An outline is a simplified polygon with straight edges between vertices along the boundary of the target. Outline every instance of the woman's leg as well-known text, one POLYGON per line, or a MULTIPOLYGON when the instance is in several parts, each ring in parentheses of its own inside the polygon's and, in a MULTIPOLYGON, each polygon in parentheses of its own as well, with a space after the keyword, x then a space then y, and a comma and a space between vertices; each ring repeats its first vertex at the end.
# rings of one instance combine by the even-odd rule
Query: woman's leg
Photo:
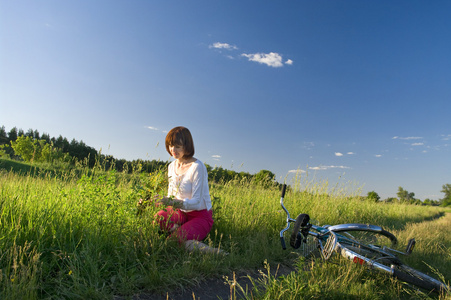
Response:
POLYGON ((180 227, 177 230, 175 234, 179 240, 181 242, 189 240, 196 240, 200 241, 204 239, 209 233, 212 227, 214 222, 212 216, 212 211, 202 210, 200 211, 192 211, 186 213, 186 222, 182 223, 180 227))
POLYGON ((192 252, 193 251, 197 250, 206 253, 210 253, 228 255, 229 253, 219 248, 214 248, 207 245, 199 241, 195 240, 188 240, 184 242, 184 245, 187 250, 192 252))
POLYGON ((197 250, 202 252, 211 253, 219 253, 227 255, 228 253, 220 249, 211 247, 201 242, 209 233, 212 227, 214 222, 212 216, 212 211, 202 210, 204 211, 195 211, 187 213, 187 217, 188 221, 181 225, 176 231, 175 235, 178 239, 181 245, 182 243, 188 251, 192 251, 197 250))

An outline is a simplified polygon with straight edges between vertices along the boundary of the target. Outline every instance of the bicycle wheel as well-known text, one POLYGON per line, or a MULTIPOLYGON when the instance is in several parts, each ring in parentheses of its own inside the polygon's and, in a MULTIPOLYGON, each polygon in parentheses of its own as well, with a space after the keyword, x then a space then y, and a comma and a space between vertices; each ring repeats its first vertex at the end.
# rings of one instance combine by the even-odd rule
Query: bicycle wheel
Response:
POLYGON ((361 224, 342 224, 328 227, 329 230, 344 236, 349 239, 356 241, 360 244, 369 245, 374 245, 380 247, 394 247, 397 243, 397 238, 391 233, 378 226, 373 225, 361 224))
POLYGON ((290 244, 294 249, 298 249, 301 246, 303 238, 301 234, 300 233, 301 228, 307 225, 310 219, 310 218, 308 214, 301 214, 297 216, 293 229, 293 231, 290 237, 290 244))
POLYGON ((341 255, 357 264, 366 265, 371 269, 374 269, 385 273, 394 277, 403 282, 414 285, 429 292, 441 293, 442 292, 449 291, 449 288, 443 283, 437 280, 432 277, 410 267, 402 263, 397 257, 392 254, 385 252, 381 249, 375 248, 365 245, 359 245, 356 243, 349 243, 345 241, 338 244, 341 249, 341 255))
POLYGON ((437 293, 441 293, 449 291, 449 287, 448 287, 443 283, 435 279, 430 276, 423 273, 408 266, 403 264, 393 266, 393 276, 404 282, 409 283, 425 290, 437 293))

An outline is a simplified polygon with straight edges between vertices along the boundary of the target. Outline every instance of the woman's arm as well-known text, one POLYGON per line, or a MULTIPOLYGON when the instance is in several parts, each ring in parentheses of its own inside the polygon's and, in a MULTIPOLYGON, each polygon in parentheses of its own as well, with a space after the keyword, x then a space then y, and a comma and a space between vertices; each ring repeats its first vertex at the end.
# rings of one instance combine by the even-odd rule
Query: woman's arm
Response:
POLYGON ((199 161, 196 165, 190 178, 192 188, 191 197, 190 199, 184 199, 183 204, 183 209, 190 210, 196 210, 207 209, 205 201, 206 193, 209 198, 208 185, 208 176, 207 171, 204 165, 199 161))

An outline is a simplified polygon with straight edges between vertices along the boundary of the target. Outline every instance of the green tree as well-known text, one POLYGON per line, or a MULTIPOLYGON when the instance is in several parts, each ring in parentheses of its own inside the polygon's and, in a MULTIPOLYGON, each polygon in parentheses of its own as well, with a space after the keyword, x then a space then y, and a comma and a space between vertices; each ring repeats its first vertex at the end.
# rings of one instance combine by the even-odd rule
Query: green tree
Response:
POLYGON ((19 136, 15 141, 11 141, 11 145, 16 155, 19 155, 24 161, 45 162, 51 162, 55 159, 59 159, 63 156, 61 150, 55 148, 50 144, 48 144, 44 139, 38 140, 33 138, 29 136, 19 136))
POLYGON ((451 206, 451 184, 446 184, 442 186, 442 188, 441 192, 445 194, 445 196, 444 198, 440 200, 442 206, 451 206))
POLYGON ((34 138, 34 133, 33 129, 30 128, 25 134, 26 137, 29 137, 34 138))
POLYGON ((16 140, 18 136, 18 132, 17 127, 14 127, 9 131, 8 136, 9 141, 14 141, 16 140))
POLYGON ((397 195, 400 202, 409 202, 409 203, 415 200, 414 198, 415 194, 413 193, 409 193, 406 189, 405 191, 402 187, 398 187, 398 190, 397 195))
POLYGON ((429 206, 433 205, 433 201, 431 199, 427 198, 423 201, 423 205, 429 205, 429 206))
POLYGON ((1 144, 0 147, 0 158, 9 158, 9 153, 8 155, 7 150, 9 145, 5 144, 1 144))
POLYGON ((51 143, 47 143, 47 141, 43 139, 42 139, 38 141, 41 150, 40 153, 41 153, 39 161, 44 162, 52 162, 57 159, 63 158, 63 154, 61 150, 54 147, 51 143))
POLYGON ((257 183, 262 184, 265 186, 271 185, 271 184, 275 182, 275 174, 268 170, 260 170, 254 177, 254 181, 257 183))
POLYGON ((7 134, 5 128, 5 126, 1 126, 3 127, 0 127, 0 145, 5 144, 9 143, 8 142, 8 139, 7 134))
POLYGON ((242 171, 242 172, 239 173, 239 176, 241 180, 245 179, 246 180, 250 179, 252 177, 250 173, 242 171))
POLYGON ((70 145, 67 139, 68 138, 64 138, 60 135, 57 139, 53 138, 52 137, 52 141, 55 147, 59 148, 64 152, 69 152, 69 149, 70 145))
POLYGON ((40 135, 38 131, 39 130, 34 130, 33 135, 34 139, 39 140, 40 140, 40 135))
POLYGON ((15 141, 11 141, 11 146, 14 150, 15 154, 21 156, 23 160, 27 161, 31 161, 33 159, 34 155, 35 148, 34 145, 34 140, 30 137, 22 136, 18 136, 15 141))
POLYGON ((398 202, 398 199, 393 197, 389 197, 383 200, 383 201, 387 203, 394 203, 398 202))
MULTIPOLYGON (((14 153, 13 149, 10 146, 10 141, 8 137, 8 135, 5 129, 5 125, 0 128, 0 157, 6 158, 10 158, 14 153)), ((17 134, 17 129, 15 133, 17 134)))
POLYGON ((379 202, 380 198, 380 196, 374 191, 369 191, 367 195, 367 199, 374 202, 379 202))
POLYGON ((49 134, 45 133, 43 135, 42 133, 41 139, 45 140, 47 142, 45 143, 51 144, 51 140, 49 134))

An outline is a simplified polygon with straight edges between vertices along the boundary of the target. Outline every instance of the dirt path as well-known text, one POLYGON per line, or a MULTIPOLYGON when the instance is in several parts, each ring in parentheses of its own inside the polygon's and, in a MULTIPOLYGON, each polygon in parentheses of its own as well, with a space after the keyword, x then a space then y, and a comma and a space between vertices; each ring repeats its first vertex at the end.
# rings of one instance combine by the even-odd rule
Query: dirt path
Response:
MULTIPOLYGON (((198 300, 239 299, 243 298, 243 294, 238 287, 234 291, 231 286, 235 280, 235 286, 240 286, 245 290, 251 291, 253 287, 253 282, 258 285, 260 279, 261 279, 268 274, 267 270, 263 268, 250 271, 241 271, 237 273, 227 274, 220 278, 213 278, 202 282, 197 286, 189 287, 184 290, 169 291, 161 294, 151 293, 146 293, 144 292, 133 296, 131 299, 136 300, 198 300), (234 295, 233 299, 230 295, 234 295), (249 278, 251 277, 252 281, 249 278)), ((295 271, 295 268, 291 266, 281 265, 270 267, 270 272, 272 276, 283 276, 295 271)), ((125 300, 125 297, 115 296, 114 300, 125 300)))
MULTIPOLYGON (((193 287, 165 292, 160 294, 156 293, 150 293, 143 292, 127 298, 118 296, 114 297, 114 300, 124 300, 128 299, 139 300, 215 300, 221 299, 225 300, 234 299, 243 299, 244 295, 239 288, 231 288, 235 278, 235 287, 239 286, 248 291, 252 291, 254 284, 258 284, 267 275, 268 271, 264 267, 252 270, 244 270, 219 277, 212 278, 204 281, 193 287)), ((428 236, 436 237, 442 234, 448 235, 448 230, 450 226, 451 216, 450 212, 433 219, 432 222, 423 222, 410 225, 414 228, 426 226, 431 234, 428 236)), ((296 271, 295 267, 291 265, 270 265, 270 274, 275 277, 284 276, 296 271)))

